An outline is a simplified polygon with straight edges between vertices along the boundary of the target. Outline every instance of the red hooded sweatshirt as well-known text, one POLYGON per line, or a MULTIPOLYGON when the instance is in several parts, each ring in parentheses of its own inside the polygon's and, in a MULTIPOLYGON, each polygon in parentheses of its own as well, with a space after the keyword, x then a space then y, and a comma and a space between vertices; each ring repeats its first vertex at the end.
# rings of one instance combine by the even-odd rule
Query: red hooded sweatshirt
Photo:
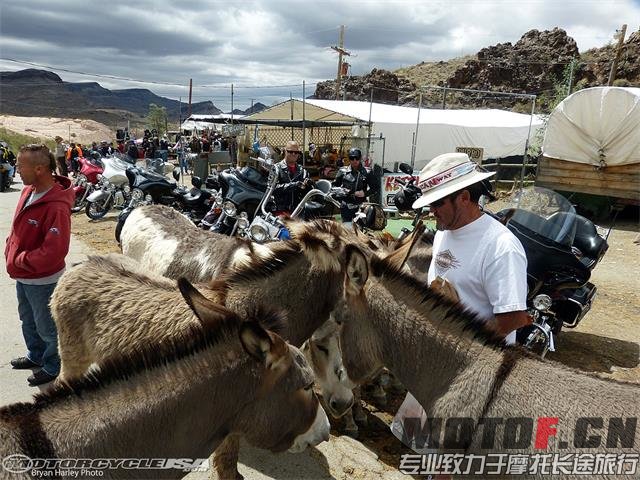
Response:
POLYGON ((22 191, 14 216, 11 230, 6 242, 5 255, 7 272, 11 278, 26 279, 34 279, 48 277, 62 270, 65 266, 64 260, 69 250, 71 227, 71 210, 75 197, 69 178, 56 175, 53 187, 41 198, 25 208, 23 206, 34 189, 31 185, 26 187, 22 191))

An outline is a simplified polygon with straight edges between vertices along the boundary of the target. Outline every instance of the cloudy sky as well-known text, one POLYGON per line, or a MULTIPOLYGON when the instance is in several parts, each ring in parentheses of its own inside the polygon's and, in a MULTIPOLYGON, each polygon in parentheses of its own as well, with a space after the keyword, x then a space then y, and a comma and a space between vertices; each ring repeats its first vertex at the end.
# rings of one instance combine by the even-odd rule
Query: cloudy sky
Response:
POLYGON ((329 47, 337 44, 340 24, 345 25, 345 47, 352 52, 351 73, 357 75, 369 72, 373 67, 393 69, 425 61, 444 60, 477 52, 480 48, 502 42, 514 43, 528 30, 562 27, 575 39, 581 51, 607 44, 623 23, 628 24, 628 34, 640 27, 640 0, 449 0, 445 1, 345 0, 332 1, 278 0, 193 0, 177 2, 166 0, 105 1, 87 0, 0 0, 0 70, 18 70, 31 67, 25 61, 54 70, 65 82, 96 81, 107 88, 147 88, 162 96, 187 99, 189 78, 194 79, 193 101, 211 100, 226 111, 230 105, 230 84, 234 84, 234 107, 247 108, 253 100, 271 104, 288 96, 302 96, 302 81, 306 81, 306 95, 312 94, 316 82, 336 76, 337 56, 329 47))

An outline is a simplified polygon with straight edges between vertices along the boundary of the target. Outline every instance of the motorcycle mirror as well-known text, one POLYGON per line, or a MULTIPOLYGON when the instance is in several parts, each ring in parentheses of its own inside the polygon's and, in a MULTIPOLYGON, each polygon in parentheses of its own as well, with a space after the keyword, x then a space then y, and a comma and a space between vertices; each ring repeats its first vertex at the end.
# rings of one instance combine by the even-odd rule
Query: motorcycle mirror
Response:
POLYGON ((411 175, 413 173, 413 169, 409 164, 405 163, 400 163, 398 167, 401 172, 407 174, 407 175, 411 175))
POLYGON ((192 186, 198 189, 200 189, 202 185, 202 181, 200 177, 196 176, 193 176, 191 182, 192 186))
POLYGON ((331 182, 325 179, 321 179, 315 182, 315 188, 321 191, 325 194, 329 193, 331 189, 331 182))
POLYGON ((180 175, 180 169, 177 167, 176 166, 173 170, 172 175, 176 182, 179 181, 180 175))

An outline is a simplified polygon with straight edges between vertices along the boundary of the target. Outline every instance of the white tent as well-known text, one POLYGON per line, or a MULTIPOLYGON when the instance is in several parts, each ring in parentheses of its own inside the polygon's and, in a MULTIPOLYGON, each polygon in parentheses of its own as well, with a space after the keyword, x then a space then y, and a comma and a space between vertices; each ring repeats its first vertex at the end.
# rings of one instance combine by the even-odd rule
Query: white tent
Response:
POLYGON ((550 158, 593 165, 597 167, 623 165, 640 163, 640 88, 604 87, 595 87, 578 91, 565 99, 556 107, 550 115, 543 145, 543 155, 550 158))
MULTIPOLYGON (((422 109, 356 101, 310 100, 305 101, 305 120, 310 121, 351 121, 355 124, 368 124, 370 117, 372 124, 371 137, 385 137, 385 163, 411 162, 414 134, 416 138, 415 168, 420 169, 430 160, 441 153, 452 152, 459 147, 483 149, 483 158, 500 158, 524 153, 531 123, 531 136, 544 124, 539 117, 492 109, 478 110, 456 110, 422 109)), ((244 118, 252 120, 302 120, 302 100, 290 100, 244 118)))
MULTIPOLYGON (((232 114, 217 114, 213 115, 205 114, 193 114, 181 123, 181 130, 194 130, 201 131, 207 129, 215 130, 219 129, 216 125, 232 118, 232 114)), ((234 117, 238 119, 238 116, 234 117)))

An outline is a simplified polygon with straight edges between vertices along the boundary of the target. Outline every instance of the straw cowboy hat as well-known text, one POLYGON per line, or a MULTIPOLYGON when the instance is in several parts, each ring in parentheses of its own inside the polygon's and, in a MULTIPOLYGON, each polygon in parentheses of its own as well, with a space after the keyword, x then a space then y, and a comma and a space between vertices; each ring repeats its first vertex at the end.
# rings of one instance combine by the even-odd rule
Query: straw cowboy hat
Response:
POLYGON ((445 153, 434 158, 420 171, 418 185, 423 195, 412 204, 413 209, 424 207, 457 191, 494 175, 497 172, 488 172, 484 171, 464 153, 445 153))

